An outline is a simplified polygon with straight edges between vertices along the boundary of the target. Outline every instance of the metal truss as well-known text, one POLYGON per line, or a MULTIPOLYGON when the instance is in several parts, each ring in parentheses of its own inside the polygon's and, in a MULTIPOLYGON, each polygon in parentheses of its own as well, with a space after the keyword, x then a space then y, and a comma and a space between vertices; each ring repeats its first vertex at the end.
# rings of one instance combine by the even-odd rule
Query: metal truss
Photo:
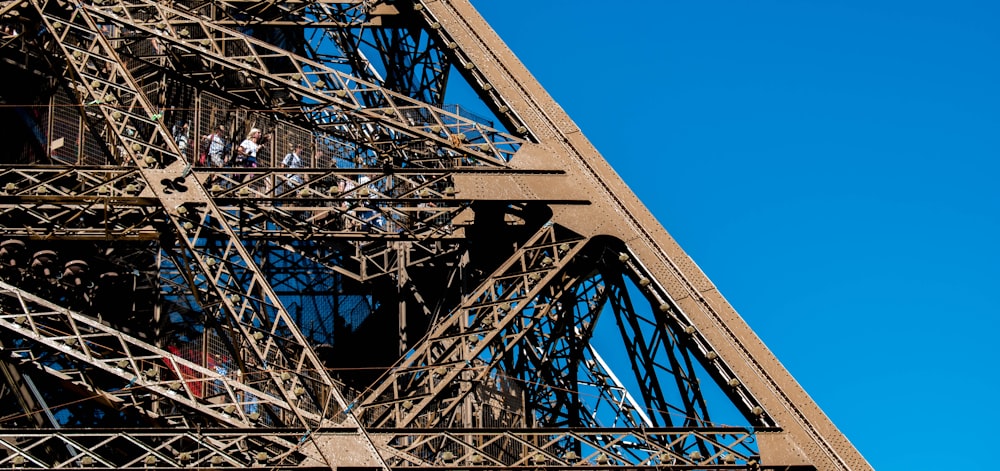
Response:
POLYGON ((159 237, 156 226, 163 210, 158 200, 148 195, 140 196, 143 178, 139 170, 119 167, 100 169, 87 169, 67 167, 55 168, 41 168, 7 167, 0 170, 1 189, 0 198, 0 218, 3 222, 2 232, 9 236, 57 238, 75 238, 100 240, 110 237, 117 239, 155 240, 159 237))
POLYGON ((676 419, 672 414, 680 414, 683 426, 702 426, 711 424, 704 398, 700 393, 700 383, 694 371, 694 364, 698 361, 693 359, 688 350, 677 348, 680 341, 662 314, 670 309, 666 304, 653 311, 654 319, 649 318, 633 307, 631 298, 620 277, 610 284, 611 305, 622 334, 622 338, 630 357, 634 359, 633 370, 637 372, 637 383, 641 389, 641 396, 647 401, 644 405, 647 410, 661 412, 654 415, 657 424, 672 426, 676 419), (664 389, 659 381, 660 376, 675 380, 681 399, 680 407, 672 405, 663 395, 664 389), (660 318, 654 318, 658 312, 660 318))
POLYGON ((265 3, 249 0, 228 0, 226 1, 195 1, 187 2, 190 9, 194 10, 213 9, 221 13, 215 23, 231 27, 246 26, 293 26, 319 28, 360 28, 378 25, 383 15, 389 16, 399 13, 393 8, 386 8, 373 2, 364 0, 294 0, 277 3, 265 3))
MULTIPOLYGON (((445 431, 409 431, 407 443, 396 441, 382 445, 393 469, 604 469, 677 470, 710 468, 722 470, 770 470, 779 468, 763 466, 745 445, 754 439, 748 431, 735 428, 671 429, 648 429, 635 433, 624 433, 619 429, 589 429, 525 429, 504 430, 456 429, 445 431), (692 439, 712 441, 721 451, 718 456, 705 456, 693 450, 677 454, 675 445, 692 439)), ((324 442, 341 441, 355 433, 354 429, 323 428, 314 430, 296 429, 264 432, 254 429, 209 429, 178 432, 131 429, 36 429, 17 434, 0 433, 0 449, 8 453, 0 462, 0 466, 15 468, 161 469, 186 468, 233 468, 330 469, 327 462, 268 446, 267 440, 275 438, 291 442, 310 436, 324 442)), ((373 440, 380 443, 395 435, 395 431, 372 433, 373 440)))
MULTIPOLYGON (((195 426, 187 421, 192 413, 208 415, 213 421, 239 427, 245 427, 256 421, 284 423, 297 412, 314 424, 322 421, 316 412, 294 411, 292 404, 260 374, 239 381, 124 333, 94 318, 63 308, 8 284, 0 282, 3 312, 0 316, 0 326, 19 339, 17 344, 7 345, 6 350, 20 362, 42 362, 44 358, 61 357, 66 364, 79 364, 120 378, 115 390, 99 390, 101 383, 89 379, 87 369, 52 369, 51 373, 69 377, 72 382, 89 385, 95 394, 106 397, 109 402, 127 404, 132 408, 146 409, 140 396, 151 394, 174 403, 181 412, 172 416, 179 426, 195 426), (211 401, 204 391, 211 390, 211 401)), ((159 419, 165 413, 144 409, 145 415, 159 419)))
MULTIPOLYGON (((248 27, 264 27, 286 31, 293 27, 306 29, 308 56, 333 68, 347 63, 353 75, 423 102, 441 107, 450 68, 443 51, 419 25, 403 18, 400 10, 409 8, 404 3, 360 1, 298 1, 275 3, 222 1, 206 2, 204 6, 192 2, 191 9, 215 8, 227 17, 215 19, 214 24, 231 28, 248 27), (365 53, 363 49, 374 49, 380 56, 380 67, 376 67, 365 53)), ((377 106, 366 94, 366 106, 377 106)))
POLYGON ((631 395, 591 342, 601 313, 605 308, 612 292, 605 284, 605 278, 596 272, 585 279, 576 281, 575 286, 556 302, 557 314, 542 319, 525 338, 525 345, 519 349, 522 354, 520 364, 512 362, 506 366, 507 374, 519 374, 526 394, 530 402, 536 404, 535 421, 548 426, 581 427, 611 427, 644 428, 653 426, 646 412, 631 395))
MULTIPOLYGON (((208 196, 219 210, 220 223, 227 225, 243 239, 295 240, 337 238, 423 241, 455 238, 463 222, 455 220, 475 202, 490 200, 461 198, 450 181, 457 173, 484 179, 520 174, 559 175, 558 171, 532 171, 476 169, 346 169, 304 170, 296 173, 308 180, 300 184, 289 183, 286 171, 278 169, 233 169, 222 172, 199 168, 179 183, 173 182, 175 188, 211 178, 215 182, 208 187, 208 196), (358 176, 367 180, 358 184, 358 176)), ((107 167, 9 167, 0 167, 0 217, 7 221, 2 232, 12 236, 55 238, 83 238, 81 231, 92 232, 91 237, 148 238, 157 231, 157 218, 162 217, 160 201, 149 194, 144 176, 139 168, 107 167)), ((508 203, 583 204, 583 200, 545 200, 528 197, 521 200, 497 199, 508 203)))
POLYGON ((714 428, 632 429, 587 427, 547 429, 543 428, 498 430, 450 428, 438 431, 425 431, 417 429, 379 431, 372 436, 379 443, 391 436, 390 447, 407 453, 394 456, 387 461, 394 468, 451 469, 494 469, 499 468, 522 469, 618 469, 622 468, 647 470, 714 469, 761 469, 755 466, 759 461, 748 445, 754 441, 753 434, 744 429, 732 428, 714 428), (718 452, 707 456, 698 451, 692 444, 710 442, 718 452))
POLYGON ((486 380, 495 363, 501 359, 508 349, 514 347, 524 332, 507 332, 514 323, 526 323, 525 329, 539 317, 548 315, 551 307, 546 301, 535 301, 541 292, 551 288, 549 284, 568 260, 582 248, 581 239, 548 223, 527 242, 445 318, 439 319, 423 340, 396 365, 359 403, 359 414, 365 424, 371 427, 405 427, 418 420, 421 427, 449 426, 458 409, 473 392, 472 385, 486 380))
POLYGON ((17 90, 0 93, 0 120, 23 123, 31 134, 17 141, 27 150, 0 163, 0 468, 542 469, 739 470, 871 469, 815 405, 465 0, 252 2, 239 0, 0 0, 0 69, 17 72, 19 85, 41 91, 27 103, 17 90), (271 128, 273 140, 260 168, 194 166, 198 146, 185 146, 169 124, 194 118, 193 143, 216 124, 271 128), (493 114, 482 119, 442 100, 449 81, 463 78, 493 114), (276 168, 283 146, 307 143, 316 153, 307 168, 276 168), (78 155, 53 152, 64 144, 78 155))
POLYGON ((420 29, 412 26, 408 28, 378 29, 374 31, 374 47, 383 54, 382 61, 387 67, 384 83, 391 88, 405 93, 409 96, 427 103, 442 105, 450 69, 442 47, 438 46, 434 37, 420 29))
POLYGON ((505 166, 520 144, 520 140, 457 114, 440 109, 328 67, 322 64, 229 29, 216 26, 198 17, 155 1, 133 0, 112 6, 82 5, 102 23, 115 26, 108 40, 119 42, 153 38, 176 52, 179 67, 193 60, 197 67, 187 73, 190 78, 204 77, 216 88, 234 93, 246 93, 246 101, 265 104, 277 110, 304 114, 308 120, 327 132, 353 142, 362 143, 393 161, 415 163, 425 160, 465 161, 505 166), (217 78, 221 70, 234 71, 239 74, 232 85, 217 78), (444 154, 423 152, 423 143, 434 142, 444 154))
POLYGON ((144 429, 43 429, 27 430, 14 434, 0 432, 0 452, 4 453, 0 466, 9 469, 46 469, 59 468, 120 469, 235 468, 239 469, 273 467, 285 469, 321 470, 330 468, 330 462, 305 455, 293 447, 278 447, 272 441, 294 444, 313 434, 327 442, 342 440, 357 433, 357 429, 287 429, 262 433, 259 429, 244 428, 240 429, 223 429, 171 431, 144 429))
MULTIPOLYGON (((307 428, 291 437, 289 433, 232 432, 233 428, 272 426, 304 414, 301 408, 306 391, 296 388, 299 403, 287 403, 281 392, 273 388, 264 374, 229 376, 152 345, 147 341, 125 334, 101 321, 60 307, 6 284, 0 283, 3 313, 0 317, 0 326, 14 341, 4 347, 14 361, 35 366, 62 383, 74 385, 86 400, 104 404, 114 410, 127 410, 138 414, 150 425, 174 427, 175 431, 150 433, 146 430, 132 434, 118 431, 102 438, 100 431, 87 431, 84 437, 67 441, 68 456, 60 451, 53 454, 48 440, 68 440, 64 435, 23 435, 4 444, 14 451, 4 460, 9 464, 55 467, 71 462, 78 466, 130 467, 139 463, 147 467, 162 459, 168 467, 197 466, 199 462, 228 466, 268 463, 312 467, 328 459, 327 442, 319 443, 307 428), (210 439, 194 436, 203 427, 214 430, 210 439), (224 424, 231 427, 225 431, 210 428, 224 424)), ((303 418, 318 424, 323 418, 314 414, 303 418)), ((281 376, 290 384, 290 376, 286 370, 281 376)), ((356 439, 357 429, 347 429, 356 439)), ((55 404, 52 409, 59 410, 63 405, 55 404)))
MULTIPOLYGON (((469 220, 470 206, 481 199, 461 198, 451 185, 452 176, 461 174, 483 179, 521 174, 558 176, 559 172, 476 169, 348 169, 302 170, 305 182, 293 187, 287 183, 286 172, 276 169, 234 169, 223 174, 200 168, 192 172, 190 180, 215 181, 208 193, 224 223, 243 241, 264 241, 323 264, 329 269, 362 282, 397 271, 399 259, 389 241, 416 241, 408 246, 407 264, 419 264, 455 251, 469 220), (370 242, 330 245, 329 240, 370 242), (364 184, 355 183, 359 175, 370 176, 364 184)), ((55 240, 135 240, 156 241, 164 237, 164 220, 169 216, 158 199, 148 195, 144 178, 138 168, 112 167, 0 167, 0 233, 13 237, 55 240)), ((582 200, 544 201, 532 198, 523 201, 499 200, 508 203, 582 204, 582 200)), ((246 245, 249 255, 258 261, 257 245, 246 245)), ((186 212, 190 202, 177 207, 186 212)))
MULTIPOLYGON (((661 420, 671 423, 670 414, 681 414, 687 423, 710 427, 704 405, 689 358, 686 370, 675 372, 681 403, 669 404, 656 377, 660 370, 641 338, 645 329, 635 327, 641 318, 628 300, 621 277, 622 257, 601 239, 588 241, 548 223, 494 274, 487 278, 457 310, 437 321, 428 334, 358 403, 362 423, 377 430, 399 426, 417 429, 432 427, 506 426, 513 427, 537 424, 543 427, 619 427, 626 430, 645 430, 661 420), (608 305, 613 309, 623 336, 635 336, 627 346, 639 381, 646 381, 640 392, 647 402, 641 406, 591 343, 600 313, 608 305), (505 382, 524 391, 524 401, 531 404, 532 416, 504 413, 512 405, 487 392, 506 388, 505 382)), ((723 466, 726 452, 710 441, 695 440, 673 444, 672 458, 696 451, 695 456, 713 456, 723 466)), ((657 356, 669 358, 673 367, 679 355, 672 345, 654 345, 657 356)), ((436 453, 445 453, 439 437, 421 445, 437 444, 436 453)), ((554 445, 565 438, 547 437, 546 442, 554 445)), ((563 451, 578 447, 563 442, 563 451)), ((529 465, 528 460, 504 465, 529 465)), ((666 324, 653 331, 665 334, 666 324)))

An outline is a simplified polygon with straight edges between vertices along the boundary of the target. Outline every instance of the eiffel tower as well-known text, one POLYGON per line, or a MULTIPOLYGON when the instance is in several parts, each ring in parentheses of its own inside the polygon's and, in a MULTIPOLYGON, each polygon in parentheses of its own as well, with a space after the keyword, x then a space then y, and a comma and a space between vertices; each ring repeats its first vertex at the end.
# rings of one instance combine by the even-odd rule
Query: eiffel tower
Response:
POLYGON ((2 42, 0 123, 9 130, 0 175, 0 468, 148 469, 153 468, 390 469, 864 470, 872 468, 801 388, 466 0, 292 0, 280 2, 228 0, 0 0, 2 42), (469 103, 449 104, 448 86, 466 88, 469 103))

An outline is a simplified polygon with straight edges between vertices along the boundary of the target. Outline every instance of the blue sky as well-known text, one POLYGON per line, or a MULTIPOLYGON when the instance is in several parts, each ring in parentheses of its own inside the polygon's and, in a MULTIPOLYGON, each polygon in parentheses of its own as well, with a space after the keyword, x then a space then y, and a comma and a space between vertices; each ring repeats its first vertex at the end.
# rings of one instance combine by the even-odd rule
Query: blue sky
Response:
POLYGON ((1000 3, 967 1, 643 1, 611 3, 588 0, 472 0, 490 23, 834 422, 878 471, 936 469, 943 462, 956 469, 985 469, 990 453, 980 448, 1000 419, 994 399, 997 395, 1000 263, 1000 28, 1000 3))

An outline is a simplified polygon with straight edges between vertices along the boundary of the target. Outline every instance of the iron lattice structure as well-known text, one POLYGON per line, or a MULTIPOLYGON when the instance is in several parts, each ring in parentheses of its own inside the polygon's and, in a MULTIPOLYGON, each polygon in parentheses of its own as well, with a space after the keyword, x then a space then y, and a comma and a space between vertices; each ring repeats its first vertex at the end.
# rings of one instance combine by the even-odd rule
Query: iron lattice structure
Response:
POLYGON ((466 0, 295 0, 280 2, 225 0, 0 0, 1 121, 7 132, 0 177, 0 468, 105 468, 244 467, 341 469, 871 469, 864 459, 828 420, 466 0), (241 140, 252 128, 262 131, 256 166, 213 166, 211 157, 236 161, 241 140), (447 104, 450 83, 469 89, 464 106, 447 104), (285 156, 298 144, 302 167, 289 169, 285 156))

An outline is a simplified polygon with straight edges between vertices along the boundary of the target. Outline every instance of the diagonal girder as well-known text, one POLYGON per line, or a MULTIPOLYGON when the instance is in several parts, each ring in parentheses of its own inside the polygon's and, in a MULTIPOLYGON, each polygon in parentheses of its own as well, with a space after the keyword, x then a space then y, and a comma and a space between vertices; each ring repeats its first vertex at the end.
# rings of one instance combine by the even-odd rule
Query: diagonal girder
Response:
MULTIPOLYGON (((270 387, 266 379, 244 375, 233 377, 203 366, 129 335, 94 318, 77 313, 44 300, 0 281, 0 329, 8 333, 13 341, 3 349, 16 360, 40 365, 57 361, 55 367, 41 367, 42 371, 66 385, 74 385, 91 400, 96 399, 118 410, 132 410, 159 424, 188 429, 200 428, 203 420, 192 420, 196 415, 212 423, 233 428, 272 428, 277 418, 291 413, 295 405, 288 403, 273 389, 256 389, 270 387), (150 394, 160 399, 161 405, 149 401, 150 394), (119 378, 117 385, 107 379, 109 375, 119 378)), ((286 456, 299 455, 322 459, 326 447, 314 437, 305 445, 306 434, 290 438, 277 434, 267 434, 256 440, 256 447, 286 456)), ((156 435, 171 436, 173 432, 161 432, 156 435)), ((312 416, 311 421, 319 422, 321 418, 312 416)), ((168 443, 159 443, 158 447, 167 447, 168 443)), ((301 462, 302 458, 296 458, 293 463, 301 462)))

